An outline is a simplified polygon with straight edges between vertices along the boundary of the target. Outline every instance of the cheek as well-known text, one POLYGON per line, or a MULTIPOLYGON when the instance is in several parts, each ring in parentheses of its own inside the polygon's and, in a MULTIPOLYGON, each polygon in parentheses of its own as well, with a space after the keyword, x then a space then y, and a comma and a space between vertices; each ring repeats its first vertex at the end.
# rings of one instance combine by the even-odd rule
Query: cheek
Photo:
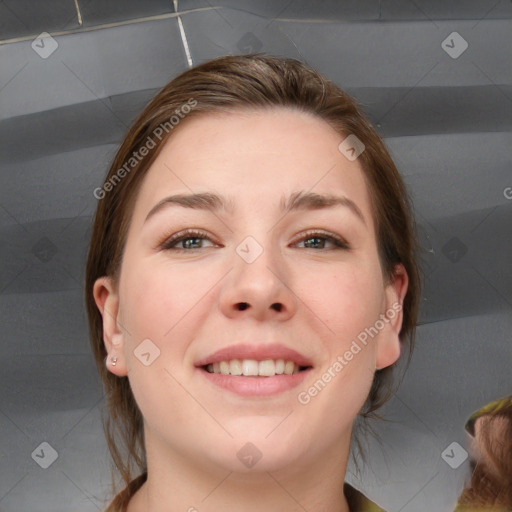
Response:
POLYGON ((307 307, 315 313, 317 332, 322 332, 322 342, 325 355, 319 373, 314 382, 309 382, 299 400, 301 404, 307 404, 314 416, 323 417, 327 414, 337 421, 333 424, 348 426, 362 406, 367 396, 373 380, 375 365, 375 354, 373 338, 367 335, 365 329, 370 329, 379 318, 384 291, 379 267, 375 271, 375 265, 352 265, 332 273, 314 273, 315 278, 308 280, 305 276, 301 285, 302 290, 311 290, 306 301, 307 307))
POLYGON ((193 366, 188 364, 188 349, 191 343, 200 336, 200 330, 207 321, 215 306, 214 302, 215 296, 211 291, 221 274, 210 265, 157 263, 138 259, 135 273, 130 271, 129 260, 121 277, 120 292, 124 325, 129 333, 126 338, 125 353, 130 381, 139 403, 151 409, 153 397, 164 391, 174 404, 185 398, 179 384, 190 377, 193 366), (149 352, 154 350, 157 356, 148 367, 144 366, 136 355, 141 353, 138 347, 151 340, 149 352))
POLYGON ((139 263, 135 272, 130 272, 127 266, 120 288, 122 309, 122 314, 127 328, 132 335, 131 345, 136 344, 140 338, 151 338, 163 348, 170 344, 167 340, 176 338, 175 333, 179 331, 182 325, 189 324, 187 317, 199 314, 202 310, 202 304, 214 276, 208 275, 197 266, 186 268, 169 265, 151 265, 149 261, 145 263, 139 263))
POLYGON ((330 343, 341 349, 355 338, 366 328, 372 326, 379 317, 384 291, 380 275, 371 268, 360 266, 347 266, 336 271, 312 272, 302 272, 299 285, 301 298, 317 318, 330 343))
POLYGON ((128 376, 135 399, 144 417, 150 420, 149 424, 168 421, 169 409, 162 407, 163 399, 172 409, 172 420, 175 427, 189 423, 190 398, 179 384, 184 381, 184 370, 183 363, 187 347, 195 335, 195 331, 201 322, 198 318, 205 308, 200 299, 210 287, 208 278, 193 272, 185 272, 177 267, 151 265, 140 260, 132 273, 128 260, 123 272, 120 287, 122 322, 126 332, 124 353, 127 361, 128 376), (149 354, 149 365, 144 364, 144 358, 140 359, 142 346, 146 347, 144 352, 149 354))

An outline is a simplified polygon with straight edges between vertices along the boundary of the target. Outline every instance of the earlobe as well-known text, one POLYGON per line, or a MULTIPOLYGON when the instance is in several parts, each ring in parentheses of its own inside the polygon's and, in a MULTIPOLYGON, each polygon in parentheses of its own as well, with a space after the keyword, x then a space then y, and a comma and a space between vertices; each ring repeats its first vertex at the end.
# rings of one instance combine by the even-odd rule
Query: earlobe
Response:
POLYGON ((96 280, 93 290, 93 295, 97 306, 102 316, 103 322, 103 339, 107 353, 106 366, 111 372, 119 376, 123 376, 127 374, 125 361, 123 355, 124 342, 123 333, 119 326, 119 299, 117 291, 112 278, 107 275, 96 280))
POLYGON ((403 265, 399 264, 395 268, 393 279, 386 287, 385 291, 384 328, 379 337, 376 356, 376 369, 382 369, 393 364, 399 359, 401 351, 401 345, 399 336, 403 321, 403 306, 408 287, 408 275, 403 265))

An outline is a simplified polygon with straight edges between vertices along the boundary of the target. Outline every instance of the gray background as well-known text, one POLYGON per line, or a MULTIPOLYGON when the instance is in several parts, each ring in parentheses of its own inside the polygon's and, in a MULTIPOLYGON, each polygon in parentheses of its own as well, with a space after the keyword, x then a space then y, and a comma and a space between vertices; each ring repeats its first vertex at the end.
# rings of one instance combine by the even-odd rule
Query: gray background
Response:
MULTIPOLYGON (((387 143, 411 191, 421 232, 425 279, 416 349, 400 391, 384 410, 393 422, 377 424, 383 443, 369 440, 370 463, 357 478, 352 467, 347 478, 389 511, 452 511, 470 469, 462 448, 469 448, 463 425, 469 414, 489 401, 511 393, 512 327, 512 170, 511 166, 512 72, 512 1, 381 0, 349 1, 186 1, 56 0, 50 1, 6 0, 0 3, 0 131, 2 166, 0 177, 0 313, 2 324, 0 387, 0 508, 1 512, 100 511, 109 497, 109 460, 99 417, 104 400, 89 346, 83 298, 84 263, 96 199, 92 192, 101 182, 127 126, 159 88, 188 67, 220 55, 259 51, 298 58, 318 69, 355 96, 361 103, 387 143), (59 456, 46 470, 39 466, 33 453, 41 453, 40 443, 48 442, 59 456), (50 32, 59 47, 42 59, 40 32, 50 32), (455 31, 469 44, 463 54, 450 56, 445 50, 447 43, 458 54, 463 41, 447 37, 455 31), (453 452, 444 450, 454 441, 460 444, 453 452), (451 468, 441 453, 450 454, 451 468)), ((51 450, 43 444, 46 458, 51 450)))

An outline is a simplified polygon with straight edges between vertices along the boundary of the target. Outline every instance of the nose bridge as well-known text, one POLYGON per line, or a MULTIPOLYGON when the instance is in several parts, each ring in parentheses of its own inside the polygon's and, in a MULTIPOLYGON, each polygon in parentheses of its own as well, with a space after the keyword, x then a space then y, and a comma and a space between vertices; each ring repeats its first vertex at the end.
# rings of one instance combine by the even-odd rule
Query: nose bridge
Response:
POLYGON ((281 318, 289 317, 296 309, 295 297, 287 284, 287 275, 285 264, 280 255, 280 251, 277 246, 273 246, 272 237, 266 233, 262 235, 250 235, 246 237, 236 246, 233 258, 233 270, 230 274, 230 279, 226 282, 222 292, 221 305, 225 313, 230 316, 242 311, 248 310, 246 314, 252 315, 261 319, 279 316, 281 318))
POLYGON ((277 289, 276 283, 279 279, 276 275, 277 259, 275 254, 277 249, 267 241, 263 241, 264 245, 257 241, 251 234, 243 240, 236 248, 235 270, 238 280, 256 291, 260 289, 262 293, 270 294, 277 289), (270 271, 273 267, 275 272, 270 271))

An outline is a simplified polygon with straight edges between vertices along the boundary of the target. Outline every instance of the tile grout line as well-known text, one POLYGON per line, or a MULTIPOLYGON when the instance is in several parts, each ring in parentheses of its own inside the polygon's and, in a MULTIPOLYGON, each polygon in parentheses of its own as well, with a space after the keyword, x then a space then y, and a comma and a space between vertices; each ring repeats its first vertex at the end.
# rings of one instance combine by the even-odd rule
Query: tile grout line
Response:
POLYGON ((77 16, 77 20, 80 27, 82 27, 83 23, 80 9, 79 5, 78 0, 74 0, 77 16))
POLYGON ((177 15, 177 19, 181 37, 189 68, 193 68, 193 62, 191 56, 189 47, 186 35, 182 21, 178 11, 178 0, 173 0, 175 10, 177 15))

